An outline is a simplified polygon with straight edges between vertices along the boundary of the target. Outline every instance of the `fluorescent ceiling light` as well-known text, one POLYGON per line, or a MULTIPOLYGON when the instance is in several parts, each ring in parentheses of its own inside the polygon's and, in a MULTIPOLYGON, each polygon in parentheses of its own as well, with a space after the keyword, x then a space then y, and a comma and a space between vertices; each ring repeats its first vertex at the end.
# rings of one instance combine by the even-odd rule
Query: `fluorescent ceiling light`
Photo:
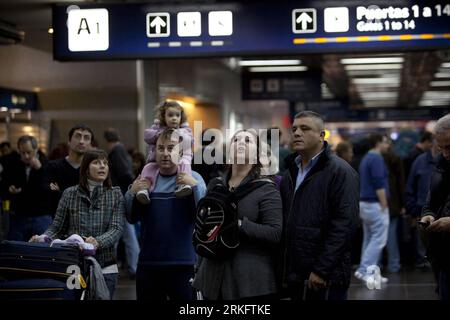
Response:
POLYGON ((448 100, 426 100, 424 99, 420 101, 418 105, 421 106, 425 107, 440 106, 444 106, 444 107, 449 105, 450 103, 450 101, 448 100))
POLYGON ((398 69, 402 69, 404 65, 400 64, 364 64, 360 65, 345 65, 345 69, 350 71, 355 70, 381 70, 398 69))
POLYGON ((396 100, 388 100, 384 101, 374 101, 366 102, 364 103, 365 107, 370 108, 389 107, 395 107, 396 105, 396 100))
POLYGON ((443 87, 450 86, 450 81, 431 81, 430 84, 431 87, 443 87))
POLYGON ((355 84, 365 84, 363 85, 370 84, 399 84, 400 82, 400 78, 398 77, 378 77, 376 78, 354 78, 352 79, 355 84))
POLYGON ((436 78, 450 78, 450 73, 444 72, 437 72, 435 75, 436 78))
POLYGON ((344 64, 375 64, 394 63, 403 63, 405 58, 401 57, 379 57, 375 58, 371 57, 369 58, 349 58, 341 59, 341 63, 344 64))
POLYGON ((388 92, 384 91, 386 92, 361 92, 360 95, 364 100, 368 100, 389 99, 396 99, 398 95, 398 93, 396 92, 388 92))
POLYGON ((379 84, 375 85, 361 85, 356 84, 355 87, 359 89, 357 90, 360 92, 385 92, 391 89, 392 90, 393 89, 397 90, 399 88, 400 84, 387 84, 383 85, 379 84))
POLYGON ((423 99, 441 99, 439 100, 446 99, 450 99, 450 92, 442 91, 425 91, 423 95, 423 99))
POLYGON ((400 74, 399 70, 357 70, 351 71, 353 70, 347 70, 347 74, 353 77, 377 77, 375 76, 384 77, 398 77, 401 75, 400 74))
POLYGON ((249 60, 239 61, 239 65, 242 66, 276 66, 295 65, 299 65, 301 64, 301 60, 295 59, 291 60, 249 60))
POLYGON ((287 72, 306 71, 308 68, 305 66, 282 66, 274 67, 276 66, 272 67, 252 67, 249 69, 251 73, 252 72, 287 72))
POLYGON ((442 63, 440 67, 443 68, 450 68, 450 62, 444 62, 446 63, 442 63))

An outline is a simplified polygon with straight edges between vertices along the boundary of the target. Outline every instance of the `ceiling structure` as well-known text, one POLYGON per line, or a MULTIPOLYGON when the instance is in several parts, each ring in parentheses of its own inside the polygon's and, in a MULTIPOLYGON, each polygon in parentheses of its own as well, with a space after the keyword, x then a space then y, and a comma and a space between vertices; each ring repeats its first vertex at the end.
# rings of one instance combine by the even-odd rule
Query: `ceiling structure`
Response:
MULTIPOLYGON (((329 54, 300 56, 301 64, 309 68, 320 70, 324 83, 322 92, 323 98, 339 98, 348 99, 351 108, 368 108, 391 107, 407 108, 424 107, 450 107, 450 50, 444 51, 427 51, 355 54, 329 54)), ((160 1, 109 1, 55 0, 51 1, 39 0, 0 0, 0 20, 15 25, 17 29, 25 33, 23 45, 52 53, 52 36, 49 32, 51 25, 51 3, 104 3, 162 2, 160 1)), ((218 1, 195 1, 209 3, 218 1)), ((186 0, 177 2, 189 2, 186 0)))

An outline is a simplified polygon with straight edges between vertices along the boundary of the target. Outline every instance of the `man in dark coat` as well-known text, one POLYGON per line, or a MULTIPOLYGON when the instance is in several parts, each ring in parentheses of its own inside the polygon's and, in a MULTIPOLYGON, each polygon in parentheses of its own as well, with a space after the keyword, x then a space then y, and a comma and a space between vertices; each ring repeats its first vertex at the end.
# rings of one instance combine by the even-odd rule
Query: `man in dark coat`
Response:
POLYGON ((43 182, 43 167, 46 163, 46 159, 43 153, 38 150, 38 142, 34 137, 26 135, 18 138, 18 147, 20 159, 10 163, 4 177, 4 194, 7 194, 7 199, 11 199, 11 212, 10 227, 8 236, 8 240, 27 241, 35 234, 42 234, 52 222, 52 218, 49 213, 43 195, 42 180, 43 182))
POLYGON ((295 116, 292 128, 294 154, 290 155, 286 160, 288 170, 284 174, 281 187, 281 193, 283 202, 282 283, 292 299, 302 299, 307 292, 306 299, 319 299, 342 300, 346 299, 351 276, 350 243, 358 222, 359 198, 359 179, 357 174, 348 163, 334 155, 324 137, 324 125, 321 115, 311 111, 303 111, 295 116))
POLYGON ((450 254, 449 250, 450 242, 450 113, 437 121, 435 128, 435 139, 437 147, 441 154, 436 159, 436 167, 432 174, 429 192, 426 203, 422 212, 422 222, 430 225, 425 229, 429 239, 428 256, 431 259, 434 269, 437 268, 439 287, 439 295, 442 300, 450 300, 450 254))

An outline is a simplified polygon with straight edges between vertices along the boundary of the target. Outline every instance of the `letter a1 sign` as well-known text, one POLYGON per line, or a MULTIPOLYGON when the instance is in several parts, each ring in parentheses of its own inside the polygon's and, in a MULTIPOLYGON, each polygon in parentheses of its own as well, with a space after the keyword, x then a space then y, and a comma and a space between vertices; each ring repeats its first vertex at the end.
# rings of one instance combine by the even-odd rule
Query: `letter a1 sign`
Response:
POLYGON ((68 12, 68 19, 67 23, 68 31, 68 44, 69 50, 73 52, 86 51, 106 51, 109 47, 109 26, 108 9, 73 9, 68 12))
POLYGON ((305 9, 294 9, 292 12, 292 30, 294 34, 305 33, 312 33, 316 32, 317 26, 317 18, 316 9, 312 8, 305 9))

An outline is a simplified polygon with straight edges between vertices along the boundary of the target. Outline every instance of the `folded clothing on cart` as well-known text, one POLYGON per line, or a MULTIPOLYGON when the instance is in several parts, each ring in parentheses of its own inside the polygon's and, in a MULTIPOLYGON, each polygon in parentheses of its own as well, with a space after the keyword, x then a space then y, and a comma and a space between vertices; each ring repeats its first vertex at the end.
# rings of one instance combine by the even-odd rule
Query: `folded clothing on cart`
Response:
POLYGON ((96 250, 93 244, 90 243, 86 243, 82 237, 77 234, 72 234, 72 235, 65 239, 66 240, 57 239, 53 240, 49 237, 46 235, 41 235, 37 237, 37 242, 48 243, 52 246, 55 244, 59 244, 76 245, 80 248, 84 256, 85 255, 91 256, 95 255, 96 250))

